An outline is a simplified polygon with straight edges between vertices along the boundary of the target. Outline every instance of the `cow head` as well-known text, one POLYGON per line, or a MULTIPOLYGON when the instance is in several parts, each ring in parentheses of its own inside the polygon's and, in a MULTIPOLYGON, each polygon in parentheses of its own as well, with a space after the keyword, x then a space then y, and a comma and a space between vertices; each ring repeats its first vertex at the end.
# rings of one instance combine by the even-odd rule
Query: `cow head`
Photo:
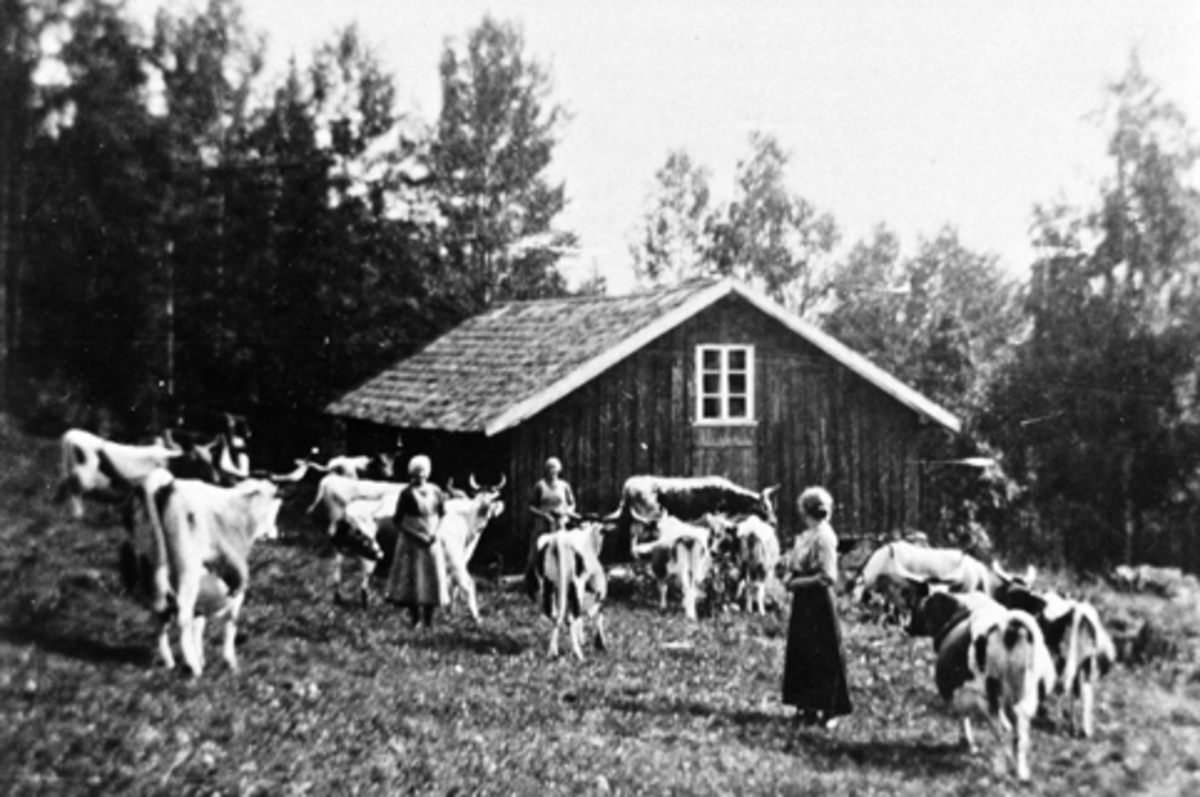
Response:
POLYGON ((778 521, 773 502, 773 495, 780 489, 780 485, 774 485, 764 489, 761 494, 760 498, 762 506, 761 515, 766 522, 774 527, 778 527, 778 521))
POLYGON ((1032 586, 1036 578, 1036 568, 1031 565, 1027 567, 1024 573, 1014 574, 1008 572, 994 559, 989 576, 991 594, 1001 603, 1006 603, 1002 596, 1011 592, 1018 591, 1031 592, 1032 586))
POLYGON ((279 538, 277 519, 283 500, 277 496, 278 488, 271 481, 249 479, 239 483, 235 488, 245 499, 251 523, 251 538, 255 540, 262 539, 269 540, 279 538))
POLYGON ((955 595, 944 591, 929 592, 929 585, 921 584, 915 589, 914 596, 918 598, 906 631, 910 636, 920 636, 935 637, 964 610, 963 604, 955 595))

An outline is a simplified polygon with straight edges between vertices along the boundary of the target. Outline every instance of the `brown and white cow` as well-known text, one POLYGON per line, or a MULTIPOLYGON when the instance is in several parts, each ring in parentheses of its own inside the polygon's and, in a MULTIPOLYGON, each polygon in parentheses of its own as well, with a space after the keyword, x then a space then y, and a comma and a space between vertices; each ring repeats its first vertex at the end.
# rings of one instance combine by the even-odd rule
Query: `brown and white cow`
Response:
POLYGON ((648 475, 641 475, 628 478, 623 486, 620 506, 607 518, 618 522, 622 534, 627 536, 630 547, 642 542, 644 526, 637 518, 655 518, 663 512, 686 522, 700 522, 706 514, 722 514, 734 519, 755 514, 774 526, 778 522, 771 499, 778 486, 769 487, 760 492, 747 489, 719 476, 688 477, 668 477, 648 475))
POLYGON ((738 595, 743 598, 745 612, 755 611, 760 615, 765 614, 767 584, 774 576, 780 560, 780 546, 775 528, 757 516, 750 516, 739 522, 733 527, 735 562, 738 572, 738 595))
POLYGON ((651 569, 658 583, 660 609, 666 609, 669 583, 673 575, 678 580, 681 592, 681 601, 685 616, 691 620, 697 619, 696 607, 699 588, 708 575, 711 563, 710 531, 708 527, 687 523, 663 511, 656 519, 644 518, 635 513, 633 517, 657 535, 653 541, 635 546, 635 555, 650 557, 651 569))
POLYGON ((109 503, 123 503, 132 497, 137 486, 155 469, 167 467, 181 453, 163 444, 143 445, 132 445, 113 442, 81 429, 69 429, 61 438, 61 479, 56 497, 69 500, 73 518, 82 519, 84 512, 83 497, 87 497, 109 503))
POLYGON ((1054 688, 1056 678, 1054 665, 1037 621, 1026 612, 1007 608, 980 591, 961 594, 934 591, 917 606, 907 631, 914 636, 932 636, 937 657, 935 679, 939 694, 949 704, 959 697, 967 697, 970 705, 962 718, 963 741, 973 752, 975 745, 970 723, 970 711, 983 707, 997 739, 997 771, 1007 770, 1006 759, 1014 759, 1017 778, 1026 782, 1030 777, 1029 753, 1031 721, 1038 711, 1040 700, 1054 688))
POLYGON ((1020 585, 1012 585, 998 592, 997 598, 1003 605, 1028 612, 1038 621, 1057 669, 1059 692, 1067 697, 1066 716, 1070 731, 1090 738, 1095 732, 1094 710, 1095 692, 1100 678, 1108 672, 1116 661, 1116 647, 1093 605, 1085 601, 1073 600, 1052 592, 1037 592, 1020 585))
POLYGON ((582 646, 584 616, 592 618, 595 626, 594 644, 597 650, 605 650, 607 646, 604 629, 602 607, 607 595, 607 578, 599 558, 603 542, 603 524, 599 522, 586 522, 579 527, 541 535, 536 542, 537 550, 534 573, 537 584, 535 595, 540 601, 541 610, 553 623, 548 651, 548 655, 553 658, 559 655, 558 637, 561 627, 567 623, 572 652, 579 661, 584 661, 582 646))
POLYGON ((160 658, 167 667, 175 666, 167 633, 173 620, 178 627, 180 648, 185 665, 192 676, 201 674, 204 666, 203 637, 205 618, 212 617, 223 621, 223 657, 232 671, 238 668, 235 648, 236 624, 249 582, 249 554, 253 541, 277 537, 276 520, 281 503, 274 483, 249 479, 230 489, 191 480, 176 479, 163 469, 151 473, 140 485, 152 536, 153 599, 162 602, 154 606, 159 621, 158 648, 160 658))

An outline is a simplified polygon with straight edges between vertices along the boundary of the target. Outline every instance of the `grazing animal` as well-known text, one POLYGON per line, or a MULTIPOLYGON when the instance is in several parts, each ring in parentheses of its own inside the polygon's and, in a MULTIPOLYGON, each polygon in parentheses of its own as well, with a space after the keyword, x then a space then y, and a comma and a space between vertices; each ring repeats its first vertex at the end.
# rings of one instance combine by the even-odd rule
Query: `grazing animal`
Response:
POLYGON ((903 541, 894 541, 881 546, 870 556, 851 586, 851 598, 857 602, 865 601, 873 592, 881 595, 896 615, 908 614, 921 596, 914 586, 924 584, 938 584, 947 586, 951 591, 963 593, 977 591, 993 596, 998 587, 1007 580, 1020 579, 1024 583, 1032 583, 1037 571, 1031 568, 1022 576, 1014 576, 1006 573, 997 566, 990 568, 975 558, 957 549, 930 548, 903 541))
POLYGON ((707 527, 690 524, 673 517, 664 511, 658 518, 651 520, 633 513, 636 520, 657 533, 656 538, 651 542, 635 546, 635 553, 640 556, 650 556, 651 567, 658 584, 660 609, 666 609, 669 584, 672 575, 678 579, 682 595, 681 600, 685 616, 691 620, 697 619, 696 603, 699 586, 707 576, 711 564, 710 531, 707 527))
POLYGON ((1058 692, 1067 697, 1066 717, 1071 732, 1090 738, 1095 732, 1094 710, 1095 694, 1099 679, 1111 669, 1117 658, 1115 643, 1104 626, 1095 607, 1090 603, 1069 599, 1052 592, 1036 592, 1019 584, 1001 590, 997 597, 1001 603, 1011 608, 1026 611, 1037 620, 1055 663, 1058 676, 1058 692))
MULTIPOLYGON (((442 578, 448 589, 448 600, 460 592, 465 596, 469 612, 475 621, 479 621, 476 588, 467 568, 482 533, 489 522, 503 512, 504 504, 498 497, 506 482, 503 476, 497 486, 479 488, 473 498, 451 499, 445 503, 446 514, 437 527, 436 535, 442 554, 440 558, 446 568, 442 578)), ((346 529, 347 538, 360 545, 367 539, 376 550, 379 524, 391 522, 395 512, 395 497, 377 500, 354 500, 347 505, 338 529, 346 529)), ((382 550, 377 557, 369 548, 367 555, 359 554, 345 546, 337 546, 335 536, 333 573, 334 597, 340 602, 341 563, 344 555, 360 559, 361 582, 359 589, 360 601, 365 608, 369 602, 369 579, 386 555, 382 550)))
POLYGON ((83 497, 87 497, 110 503, 124 503, 133 495, 137 485, 156 469, 166 467, 181 453, 164 445, 131 445, 112 442, 84 430, 70 428, 61 438, 61 479, 56 497, 69 499, 72 516, 80 520, 84 513, 83 497))
POLYGON ((318 471, 350 478, 374 481, 390 481, 394 478, 395 455, 383 453, 373 455, 335 456, 323 465, 312 461, 306 462, 309 466, 318 471))
POLYGON ((735 525, 733 532, 736 541, 735 560, 738 571, 738 595, 743 598, 745 612, 755 611, 761 615, 766 614, 766 594, 768 581, 774 576, 781 557, 779 542, 775 528, 757 516, 749 516, 735 525))
POLYGON ((599 558, 603 540, 603 523, 588 522, 575 529, 558 531, 541 535, 536 542, 537 550, 534 574, 538 585, 534 596, 540 596, 541 611, 553 622, 548 652, 552 659, 559 655, 559 630, 567 623, 572 652, 579 661, 584 661, 582 646, 584 616, 592 618, 595 626, 594 644, 597 650, 605 650, 607 646, 603 625, 602 606, 607 594, 607 579, 599 558))
POLYGON ((345 517, 345 509, 351 502, 364 500, 384 503, 383 510, 394 514, 396 499, 407 484, 398 482, 386 482, 356 479, 336 474, 329 474, 320 480, 315 498, 306 511, 311 514, 319 507, 323 507, 327 524, 327 533, 331 538, 336 530, 336 524, 345 517))
POLYGON ((451 603, 456 592, 461 592, 465 597, 469 613, 475 622, 480 622, 475 584, 468 570, 468 566, 483 531, 491 520, 499 516, 504 511, 504 502, 498 498, 504 483, 503 478, 498 486, 479 490, 473 498, 457 498, 446 501, 446 513, 438 526, 436 534, 438 542, 443 549, 446 570, 445 581, 450 591, 451 603))
MULTIPOLYGON (((1055 668, 1038 623, 1026 612, 1007 608, 981 592, 961 594, 934 591, 918 605, 908 629, 912 635, 933 637, 937 657, 935 683, 942 698, 950 704, 965 685, 982 690, 987 714, 998 742, 997 770, 1006 770, 1006 758, 1014 759, 1018 780, 1029 781, 1030 725, 1042 699, 1055 687, 1055 668)), ((971 751, 976 749, 968 714, 964 714, 962 721, 963 740, 971 751)))
POLYGON ((628 537, 630 548, 641 540, 643 525, 637 518, 653 518, 665 511, 674 517, 687 522, 699 521, 707 514, 722 514, 733 517, 755 514, 775 526, 777 521, 771 498, 778 486, 769 487, 758 493, 737 485, 725 478, 716 476, 692 477, 669 477, 642 475, 628 478, 623 486, 620 506, 608 519, 618 521, 622 534, 628 537))
POLYGON ((229 489, 190 480, 177 480, 163 469, 150 474, 140 485, 153 536, 154 608, 159 619, 158 648, 160 659, 168 668, 175 665, 167 633, 172 620, 178 625, 181 654, 190 674, 197 677, 204 668, 203 635, 205 616, 217 617, 223 621, 223 658, 233 672, 238 668, 235 647, 237 619, 244 601, 249 578, 248 556, 253 541, 277 537, 276 520, 281 502, 276 496, 276 486, 268 481, 249 480, 229 489))

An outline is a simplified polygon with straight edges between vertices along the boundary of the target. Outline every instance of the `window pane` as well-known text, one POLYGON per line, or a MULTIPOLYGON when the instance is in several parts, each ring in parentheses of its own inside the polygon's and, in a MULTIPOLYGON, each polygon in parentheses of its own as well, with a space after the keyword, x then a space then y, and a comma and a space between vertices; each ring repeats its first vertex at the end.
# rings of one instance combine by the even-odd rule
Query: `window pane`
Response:
POLYGON ((706 419, 715 419, 720 417, 720 401, 716 398, 705 398, 702 403, 702 417, 706 419))
POLYGON ((745 373, 731 373, 728 377, 728 390, 731 395, 739 395, 744 396, 747 391, 747 378, 745 373))
POLYGON ((702 349, 702 368, 706 371, 716 371, 720 369, 720 351, 716 349, 702 349))
POLYGON ((729 401, 729 418, 744 419, 748 417, 747 408, 747 403, 745 397, 731 397, 729 401))
POLYGON ((720 389, 720 379, 719 374, 711 374, 705 373, 702 378, 702 393, 705 395, 715 395, 719 393, 720 389))
POLYGON ((734 349, 729 351, 729 369, 732 371, 746 371, 747 353, 745 349, 734 349))

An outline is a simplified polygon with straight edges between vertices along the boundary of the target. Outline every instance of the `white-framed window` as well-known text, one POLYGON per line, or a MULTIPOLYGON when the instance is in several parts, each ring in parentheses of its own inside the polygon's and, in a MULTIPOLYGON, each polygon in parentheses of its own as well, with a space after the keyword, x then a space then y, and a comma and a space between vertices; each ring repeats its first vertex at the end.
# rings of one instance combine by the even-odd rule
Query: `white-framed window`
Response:
POLYGON ((704 424, 735 423, 752 423, 754 419, 754 347, 743 345, 701 345, 696 347, 696 422, 704 424))

